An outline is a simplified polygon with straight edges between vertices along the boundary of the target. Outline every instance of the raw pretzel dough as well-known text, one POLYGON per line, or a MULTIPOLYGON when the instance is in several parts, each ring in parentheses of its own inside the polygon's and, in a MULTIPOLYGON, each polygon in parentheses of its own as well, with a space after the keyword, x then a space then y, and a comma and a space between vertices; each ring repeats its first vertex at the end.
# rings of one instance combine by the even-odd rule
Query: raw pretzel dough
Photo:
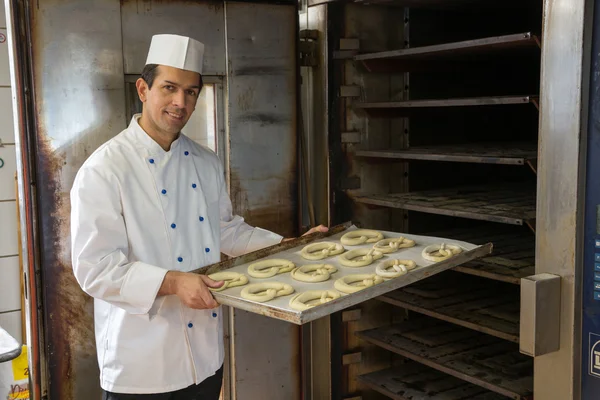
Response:
POLYGON ((339 260, 342 265, 349 267, 363 267, 369 265, 374 261, 379 259, 383 257, 383 253, 380 252, 373 249, 355 249, 347 252, 339 256, 339 260), (361 260, 357 260, 358 257, 361 257, 361 260))
POLYGON ((303 311, 318 305, 323 304, 332 300, 339 298, 340 294, 334 291, 330 290, 312 290, 297 294, 291 298, 289 303, 290 307, 296 310, 303 311))
POLYGON ((376 250, 386 254, 395 252, 399 249, 403 248, 407 248, 415 246, 415 241, 413 240, 402 237, 397 238, 391 238, 380 240, 372 247, 376 250))
POLYGON ((395 259, 393 260, 389 260, 379 264, 376 268, 376 274, 385 278, 395 278, 405 274, 410 270, 416 268, 416 263, 411 260, 401 260, 395 259))
POLYGON ((379 241, 383 239, 384 237, 382 233, 378 231, 372 230, 363 229, 361 230, 357 230, 351 231, 345 234, 341 237, 340 242, 344 245, 348 245, 352 246, 359 245, 365 243, 374 243, 379 241))
POLYGON ((218 272, 208 275, 209 278, 218 281, 224 281, 224 285, 219 288, 208 288, 212 291, 222 291, 229 288, 246 285, 248 283, 248 279, 245 275, 236 272, 226 271, 218 272))
POLYGON ((294 269, 291 273, 292 278, 299 281, 307 282, 312 283, 321 282, 325 281, 329 279, 331 274, 337 272, 337 268, 332 265, 328 264, 310 264, 294 269))
POLYGON ((341 254, 345 250, 343 246, 339 244, 331 242, 321 242, 308 245, 301 250, 301 256, 306 259, 315 261, 316 260, 320 260, 326 258, 330 256, 341 254))
POLYGON ((269 259, 267 260, 263 260, 249 265, 248 269, 248 273, 251 277, 258 278, 267 278, 272 277, 276 275, 292 271, 295 267, 294 263, 288 260, 282 259, 269 259))
POLYGON ((384 281, 383 278, 375 274, 355 274, 343 277, 335 281, 334 286, 338 291, 345 293, 353 293, 374 285, 382 283, 384 281))
POLYGON ((250 300, 260 302, 268 302, 276 297, 285 296, 294 293, 294 288, 290 285, 277 282, 266 282, 260 283, 250 284, 241 291, 241 297, 250 300))
POLYGON ((427 260, 437 262, 445 260, 462 252, 462 248, 456 245, 446 244, 442 243, 441 245, 436 244, 428 246, 422 251, 422 257, 427 260))

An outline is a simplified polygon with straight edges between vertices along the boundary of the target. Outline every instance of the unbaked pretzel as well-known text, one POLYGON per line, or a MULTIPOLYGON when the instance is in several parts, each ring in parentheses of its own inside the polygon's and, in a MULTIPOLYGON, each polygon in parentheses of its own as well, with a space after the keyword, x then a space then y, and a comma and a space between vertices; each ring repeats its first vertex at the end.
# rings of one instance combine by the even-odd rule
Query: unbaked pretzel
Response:
POLYGON ((267 260, 263 260, 249 265, 248 269, 248 273, 251 277, 258 278, 267 278, 272 277, 276 275, 292 271, 295 267, 294 263, 288 260, 282 259, 269 259, 267 260))
POLYGON ((347 245, 352 246, 359 245, 365 243, 374 243, 385 238, 381 232, 373 230, 361 229, 363 230, 356 230, 348 232, 341 237, 340 241, 343 245, 347 245))
POLYGON ((402 248, 407 248, 415 246, 415 241, 413 240, 402 237, 397 238, 389 238, 378 241, 373 247, 376 250, 386 254, 395 252, 402 248))
POLYGON ((383 253, 380 252, 373 249, 356 249, 347 252, 343 254, 338 257, 341 264, 347 267, 363 267, 369 265, 374 261, 379 259, 383 257, 383 253), (361 260, 356 258, 361 257, 361 260))
POLYGON ((310 264, 294 269, 291 273, 292 278, 299 281, 308 282, 312 283, 321 282, 325 281, 329 279, 331 274, 337 272, 337 268, 332 265, 328 264, 310 264))
POLYGON ((241 297, 250 300, 258 302, 267 302, 277 297, 284 296, 294 293, 294 288, 290 285, 277 282, 265 282, 263 283, 259 283, 251 284, 244 288, 241 293, 241 297))
POLYGON ((383 278, 375 274, 356 274, 343 277, 335 281, 334 286, 338 291, 345 293, 354 293, 364 289, 383 282, 383 278))
POLYGON ((401 260, 396 259, 392 260, 388 260, 377 265, 376 270, 376 274, 385 278, 393 278, 398 277, 405 274, 410 270, 416 268, 416 263, 411 260, 401 260))
POLYGON ((323 304, 332 300, 339 298, 340 294, 334 291, 330 290, 312 290, 311 291, 307 291, 295 295, 291 298, 289 303, 290 307, 296 310, 303 311, 318 305, 323 304))
POLYGON ((319 260, 326 258, 330 256, 341 254, 345 249, 341 244, 330 242, 320 242, 305 246, 301 252, 301 256, 306 259, 314 261, 319 260))
POLYGON ((214 291, 222 291, 228 288, 242 286, 248 283, 248 278, 243 274, 235 272, 229 271, 224 271, 218 272, 208 275, 209 278, 216 281, 224 281, 224 284, 219 288, 209 288, 209 290, 214 291))
POLYGON ((422 251, 422 257, 427 260, 437 262, 445 260, 458 254, 462 252, 462 248, 456 245, 442 243, 441 245, 435 244, 428 246, 422 251))

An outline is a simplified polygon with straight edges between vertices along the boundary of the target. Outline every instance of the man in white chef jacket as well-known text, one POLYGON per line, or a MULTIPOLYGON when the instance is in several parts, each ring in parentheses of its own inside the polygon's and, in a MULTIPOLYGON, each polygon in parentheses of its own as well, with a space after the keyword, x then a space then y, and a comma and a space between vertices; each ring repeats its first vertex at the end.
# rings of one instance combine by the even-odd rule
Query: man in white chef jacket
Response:
MULTIPOLYGON (((71 193, 72 262, 75 276, 84 291, 94 298, 96 345, 104 400, 136 399, 171 400, 217 400, 220 394, 224 355, 221 309, 208 290, 223 285, 204 276, 186 272, 219 261, 221 252, 235 256, 279 243, 284 238, 274 233, 247 225, 241 217, 232 215, 232 206, 226 190, 223 168, 216 155, 180 133, 194 110, 202 85, 203 44, 190 38, 173 35, 155 35, 152 40, 143 74, 136 84, 143 111, 132 118, 129 127, 97 149, 86 161, 77 174, 71 193)), ((327 229, 320 226, 308 232, 327 229)))

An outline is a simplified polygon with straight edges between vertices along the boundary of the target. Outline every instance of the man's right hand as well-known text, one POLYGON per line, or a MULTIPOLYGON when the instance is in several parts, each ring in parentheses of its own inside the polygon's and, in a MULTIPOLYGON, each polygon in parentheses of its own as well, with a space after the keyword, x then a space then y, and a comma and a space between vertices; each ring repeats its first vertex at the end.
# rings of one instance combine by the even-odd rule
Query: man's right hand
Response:
POLYGON ((183 304, 194 309, 211 309, 216 308, 218 304, 208 288, 220 288, 224 283, 223 281, 215 281, 204 275, 174 271, 168 271, 158 294, 161 295, 175 294, 179 297, 183 304))

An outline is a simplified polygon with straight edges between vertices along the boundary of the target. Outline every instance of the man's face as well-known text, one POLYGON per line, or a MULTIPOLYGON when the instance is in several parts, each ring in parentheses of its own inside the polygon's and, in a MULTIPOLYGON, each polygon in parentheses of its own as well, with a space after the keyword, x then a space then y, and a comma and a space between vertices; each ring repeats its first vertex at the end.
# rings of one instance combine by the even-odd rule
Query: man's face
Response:
POLYGON ((196 102, 201 89, 200 84, 200 77, 198 73, 160 65, 157 69, 156 75, 151 90, 143 79, 138 80, 137 87, 140 98, 144 104, 143 113, 146 120, 156 132, 164 135, 173 136, 179 133, 186 124, 195 108, 196 102))

